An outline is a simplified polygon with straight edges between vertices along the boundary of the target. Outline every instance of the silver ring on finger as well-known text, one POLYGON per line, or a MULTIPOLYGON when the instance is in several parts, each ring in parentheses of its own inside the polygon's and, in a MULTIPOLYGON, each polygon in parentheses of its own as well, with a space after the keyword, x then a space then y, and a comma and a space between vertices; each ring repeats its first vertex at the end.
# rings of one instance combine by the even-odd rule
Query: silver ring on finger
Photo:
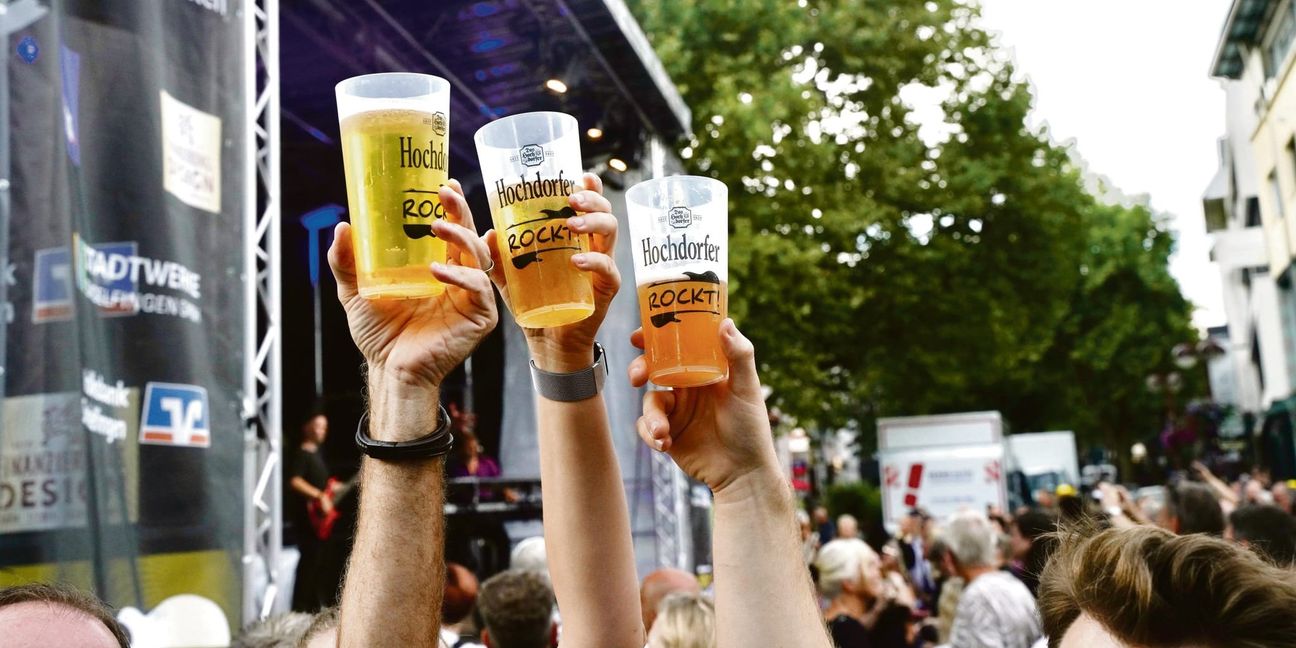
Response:
POLYGON ((488 258, 488 263, 487 267, 483 269, 486 274, 490 275, 495 268, 495 263, 493 257, 488 258))

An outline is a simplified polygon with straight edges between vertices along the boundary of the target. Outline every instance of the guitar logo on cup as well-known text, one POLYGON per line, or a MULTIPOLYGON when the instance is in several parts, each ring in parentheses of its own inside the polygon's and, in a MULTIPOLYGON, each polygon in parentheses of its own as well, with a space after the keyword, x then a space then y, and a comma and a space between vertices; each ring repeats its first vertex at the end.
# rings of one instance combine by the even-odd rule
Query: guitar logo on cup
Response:
POLYGON ((519 149, 519 160, 524 166, 531 167, 537 166, 543 163, 545 156, 544 148, 539 145, 528 145, 519 149))
POLYGON ((439 136, 445 135, 447 128, 447 122, 445 114, 441 112, 435 112, 432 116, 430 125, 434 133, 439 136))

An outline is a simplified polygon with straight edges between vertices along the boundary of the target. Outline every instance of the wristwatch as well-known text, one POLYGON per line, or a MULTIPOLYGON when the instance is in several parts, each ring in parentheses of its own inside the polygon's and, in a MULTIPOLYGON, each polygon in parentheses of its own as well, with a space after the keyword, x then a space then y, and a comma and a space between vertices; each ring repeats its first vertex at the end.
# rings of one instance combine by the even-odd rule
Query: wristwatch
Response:
POLYGON ((543 370, 537 367, 533 359, 530 364, 533 383, 537 393, 548 400, 560 402, 577 402, 596 396, 601 392, 607 375, 606 357, 603 347, 595 341, 594 346, 594 362, 592 366, 572 373, 556 373, 543 370))

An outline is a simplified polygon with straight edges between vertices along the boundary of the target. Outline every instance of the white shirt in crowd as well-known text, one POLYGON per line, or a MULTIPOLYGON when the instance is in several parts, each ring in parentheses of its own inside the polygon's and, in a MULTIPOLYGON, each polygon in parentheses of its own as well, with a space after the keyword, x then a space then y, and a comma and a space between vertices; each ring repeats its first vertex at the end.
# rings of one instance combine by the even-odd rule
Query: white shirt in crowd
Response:
POLYGON ((949 643, 955 648, 1031 648, 1043 633, 1035 601, 1029 591, 1017 578, 1006 572, 994 571, 981 575, 965 588, 960 599, 954 620, 949 643))

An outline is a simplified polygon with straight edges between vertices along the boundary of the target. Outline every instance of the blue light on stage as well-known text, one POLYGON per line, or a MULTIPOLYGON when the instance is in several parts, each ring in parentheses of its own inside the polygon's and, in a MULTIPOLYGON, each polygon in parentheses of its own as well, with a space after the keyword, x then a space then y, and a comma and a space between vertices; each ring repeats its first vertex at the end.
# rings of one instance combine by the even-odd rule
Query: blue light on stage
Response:
POLYGON ((487 75, 485 71, 481 70, 477 70, 474 75, 478 81, 484 81, 487 79, 487 75))
POLYGON ((318 284, 319 276, 321 243, 319 233, 323 231, 327 232, 340 221, 346 210, 337 204, 327 204, 300 216, 300 221, 310 234, 309 249, 309 274, 312 285, 318 284))
POLYGON ((484 38, 476 42, 471 48, 474 53, 483 53, 492 51, 501 47, 505 44, 505 40, 498 38, 484 38))
POLYGON ((494 3, 486 2, 479 2, 473 5, 472 10, 474 15, 480 17, 485 17, 497 13, 498 8, 494 3))

